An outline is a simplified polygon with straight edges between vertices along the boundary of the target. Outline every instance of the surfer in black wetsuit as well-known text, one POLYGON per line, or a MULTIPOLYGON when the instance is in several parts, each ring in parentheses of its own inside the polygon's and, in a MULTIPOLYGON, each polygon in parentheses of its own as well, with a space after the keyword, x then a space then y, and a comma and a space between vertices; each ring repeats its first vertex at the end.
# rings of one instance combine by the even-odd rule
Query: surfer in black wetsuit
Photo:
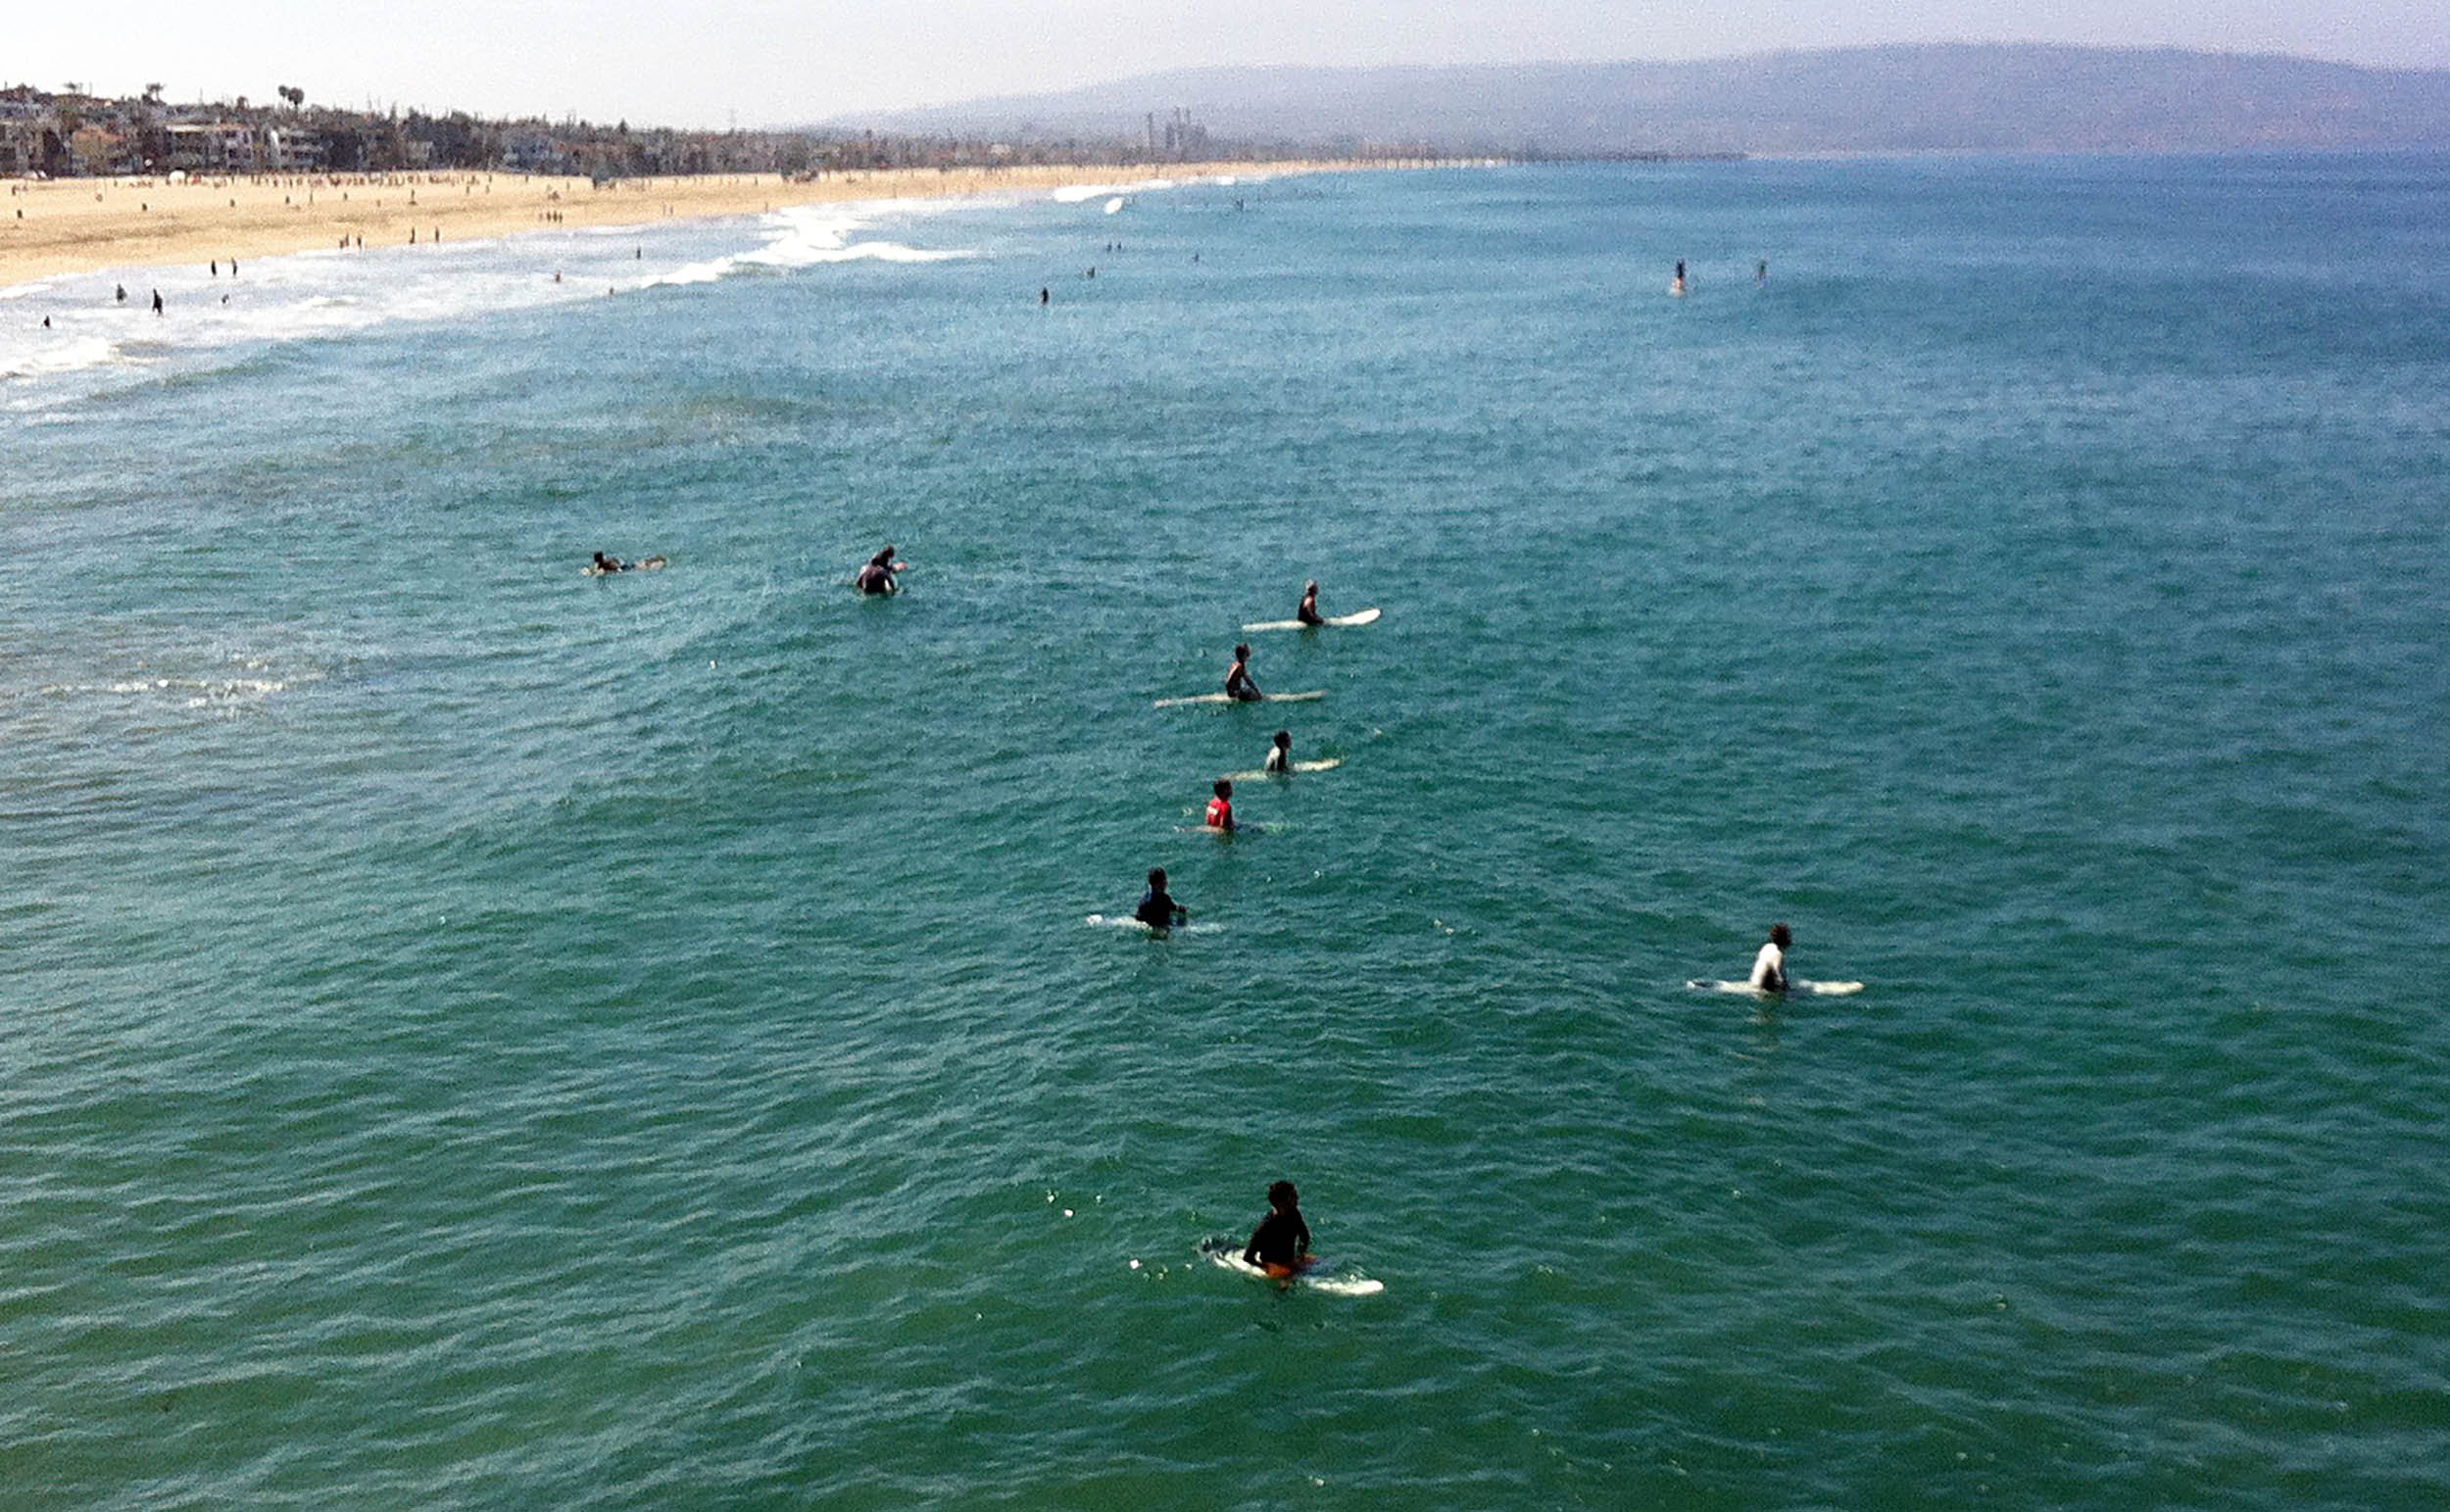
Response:
POLYGON ((1243 1254, 1244 1263, 1256 1266, 1280 1282, 1287 1282, 1310 1261, 1311 1235, 1299 1211, 1298 1190, 1290 1181, 1274 1182, 1267 1193, 1271 1210, 1255 1228, 1243 1254))
POLYGON ((859 571, 856 585, 860 593, 873 595, 888 595, 899 591, 893 575, 895 547, 890 544, 872 558, 859 571))
POLYGON ((593 569, 600 574, 608 574, 628 570, 628 564, 609 557, 599 550, 593 553, 593 569))
POLYGON ((1134 918, 1155 930, 1163 930, 1187 919, 1188 911, 1173 900, 1167 890, 1167 876, 1163 868, 1152 868, 1148 874, 1148 888, 1135 910, 1134 918))
POLYGON ((1225 680, 1224 691, 1230 699, 1242 702, 1253 702, 1263 698, 1262 692, 1251 678, 1247 664, 1250 650, 1248 644, 1238 644, 1234 649, 1234 661, 1225 680))
POLYGON ((1316 603, 1318 584, 1313 580, 1306 583, 1296 617, 1300 624, 1307 626, 1323 625, 1324 621, 1318 610, 1316 603))

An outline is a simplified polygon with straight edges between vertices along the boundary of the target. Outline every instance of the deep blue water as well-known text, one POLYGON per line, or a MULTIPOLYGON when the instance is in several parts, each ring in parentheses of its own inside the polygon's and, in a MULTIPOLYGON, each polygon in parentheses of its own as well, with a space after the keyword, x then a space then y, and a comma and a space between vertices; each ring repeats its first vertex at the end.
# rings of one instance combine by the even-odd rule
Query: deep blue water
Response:
POLYGON ((2450 162, 2426 157, 1517 168, 1339 175, 1043 202, 473 245, 426 260, 263 264, 261 306, 206 332, 129 340, 68 279, 0 305, 77 317, 0 387, 0 1502, 13 1506, 2423 1507, 2450 1502, 2450 1308, 2441 1291, 2450 1042, 2432 984, 2449 932, 2443 458, 2450 453, 2450 162), (1208 1264, 1200 1241, 1249 1231, 1275 1177, 1298 1180, 1319 1247, 1384 1293, 1277 1293, 1208 1264), (1306 576, 1369 629, 1252 636, 1258 681, 1315 704, 1152 709, 1220 683, 1240 622, 1287 616, 1306 576), (1793 925, 1795 970, 1865 991, 1770 1004, 1684 984, 1742 973, 1771 919, 1793 925), (1192 829, 1214 775, 1254 766, 1279 724, 1337 770, 1239 788, 1237 840, 1192 829), (1127 910, 1155 864, 1205 928, 1159 940, 1083 920, 1127 910), (842 586, 885 540, 914 563, 890 603, 842 586), (596 548, 671 566, 601 582, 575 571, 596 548))

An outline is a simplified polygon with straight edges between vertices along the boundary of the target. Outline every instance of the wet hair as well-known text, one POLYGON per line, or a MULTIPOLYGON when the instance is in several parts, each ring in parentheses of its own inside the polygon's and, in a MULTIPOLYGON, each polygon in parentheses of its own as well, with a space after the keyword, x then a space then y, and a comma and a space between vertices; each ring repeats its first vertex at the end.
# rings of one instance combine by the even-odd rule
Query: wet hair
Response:
POLYGON ((1247 659, 1250 654, 1250 646, 1246 643, 1236 644, 1234 654, 1237 659, 1247 659))
POLYGON ((1295 1185, 1289 1181, 1280 1180, 1271 1184, 1267 1190, 1267 1197, 1271 1206, 1280 1210, 1292 1209, 1298 1205, 1298 1195, 1295 1185))
POLYGON ((1784 921, 1772 924, 1769 933, 1769 941, 1784 950, 1791 944, 1791 935, 1788 927, 1784 921))
POLYGON ((1292 739, 1289 731, 1280 729, 1273 735, 1273 744, 1278 747, 1289 747, 1292 739))
POLYGON ((1305 593, 1315 593, 1318 587, 1317 580, 1311 580, 1305 583, 1305 593))
POLYGON ((1229 798, 1232 791, 1232 783, 1227 779, 1221 777, 1215 780, 1212 790, 1218 798, 1229 798))
POLYGON ((1157 889, 1164 889, 1167 879, 1165 870, 1160 867, 1150 869, 1148 876, 1148 883, 1150 887, 1157 889))

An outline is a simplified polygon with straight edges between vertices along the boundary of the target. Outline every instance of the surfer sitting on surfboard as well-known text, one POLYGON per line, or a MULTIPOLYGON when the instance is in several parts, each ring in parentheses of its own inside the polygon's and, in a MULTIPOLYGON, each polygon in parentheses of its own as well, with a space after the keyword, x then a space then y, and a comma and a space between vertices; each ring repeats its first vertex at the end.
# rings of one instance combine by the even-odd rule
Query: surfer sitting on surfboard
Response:
POLYGON ((1212 790, 1214 795, 1206 805, 1204 822, 1208 827, 1230 833, 1236 829, 1231 800, 1232 785, 1229 779, 1219 778, 1214 782, 1212 790))
POLYGON ((1253 1231, 1243 1256, 1245 1263, 1254 1265, 1283 1284, 1310 1262, 1311 1235, 1298 1209, 1298 1192, 1290 1181, 1274 1182, 1266 1192, 1271 1210, 1253 1231))
POLYGON ((1238 644, 1234 649, 1234 660, 1225 681, 1224 691, 1231 700, 1246 702, 1259 701, 1264 695, 1250 675, 1247 664, 1250 652, 1248 644, 1238 644))
POLYGON ((1291 771, 1291 757, 1292 738, 1289 731, 1281 729, 1274 733, 1272 745, 1264 759, 1262 771, 1274 775, 1289 775, 1291 771))
POLYGON ((1748 980, 1751 987, 1762 992, 1783 993, 1788 990, 1788 980, 1784 961, 1784 951, 1791 943, 1791 934, 1786 922, 1771 925, 1767 941, 1757 954, 1748 980))
POLYGON ((876 595, 888 595, 898 591, 893 573, 896 568, 905 564, 894 561, 896 548, 890 544, 872 558, 860 570, 856 581, 857 589, 863 594, 876 595))
POLYGON ((1162 930, 1187 919, 1188 911, 1173 900, 1167 890, 1167 875, 1163 868, 1152 868, 1148 874, 1148 888, 1135 910, 1135 918, 1152 929, 1162 930))
POLYGON ((1295 618, 1301 624, 1307 626, 1323 625, 1324 621, 1317 609, 1318 582, 1311 580, 1306 585, 1295 618))

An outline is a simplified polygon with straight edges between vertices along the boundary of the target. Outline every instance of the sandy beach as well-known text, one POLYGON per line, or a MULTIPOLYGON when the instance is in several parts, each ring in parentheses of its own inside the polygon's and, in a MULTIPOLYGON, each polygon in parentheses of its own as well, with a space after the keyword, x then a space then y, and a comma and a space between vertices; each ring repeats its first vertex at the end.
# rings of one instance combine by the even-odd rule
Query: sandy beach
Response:
POLYGON ((715 175, 620 180, 598 186, 585 178, 475 171, 347 175, 11 180, 0 216, 0 286, 102 268, 196 265, 363 244, 368 248, 497 237, 553 226, 643 224, 668 219, 758 214, 788 206, 836 201, 954 196, 1054 189, 1061 186, 1244 173, 1277 175, 1366 166, 1330 162, 1139 166, 1022 166, 1001 169, 875 171, 792 181, 777 175, 715 175))

